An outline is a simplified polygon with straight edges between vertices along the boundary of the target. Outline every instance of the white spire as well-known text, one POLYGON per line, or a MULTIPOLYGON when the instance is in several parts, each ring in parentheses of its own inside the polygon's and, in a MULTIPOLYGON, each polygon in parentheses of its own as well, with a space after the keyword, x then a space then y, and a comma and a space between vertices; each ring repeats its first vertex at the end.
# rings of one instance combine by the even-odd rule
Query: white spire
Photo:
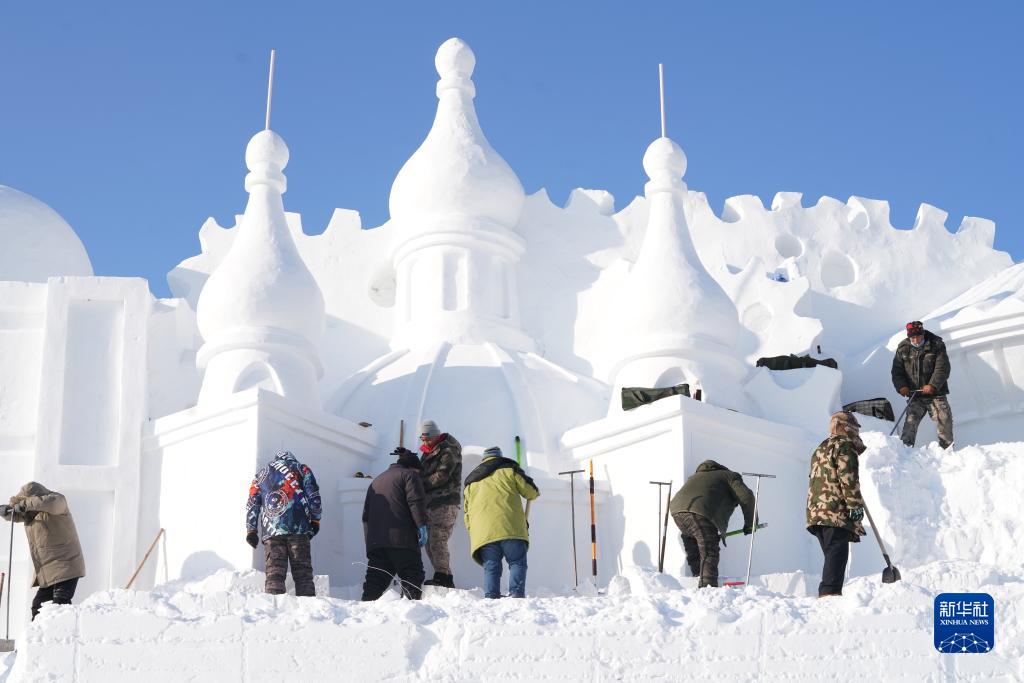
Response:
POLYGON ((520 330, 514 268, 526 245, 515 231, 526 200, 522 185, 510 166, 491 146, 480 127, 473 102, 476 90, 471 78, 477 60, 468 45, 456 37, 443 42, 436 55, 438 106, 434 122, 425 140, 400 170, 393 184, 390 201, 393 234, 392 259, 396 274, 396 333, 392 344, 398 347, 443 341, 472 343, 491 342, 526 349, 532 344, 520 330))
POLYGON ((283 170, 290 156, 283 139, 271 130, 262 130, 251 139, 245 152, 248 171, 244 185, 250 196, 230 251, 206 282, 197 304, 197 322, 205 342, 197 357, 197 363, 206 369, 199 403, 208 402, 253 386, 262 386, 307 405, 320 407, 317 379, 323 373, 316 348, 324 327, 324 300, 319 287, 299 255, 288 228, 282 198, 287 186, 283 170))
POLYGON ((504 159, 493 149, 480 127, 473 102, 476 90, 471 77, 477 61, 468 44, 457 38, 451 38, 441 45, 435 57, 435 66, 440 77, 436 89, 439 102, 434 122, 425 140, 400 171, 393 184, 389 204, 392 219, 399 222, 403 232, 419 232, 442 228, 435 224, 451 217, 470 218, 512 228, 518 223, 525 197, 521 182, 504 159))
POLYGON ((615 347, 611 378, 617 389, 622 386, 664 386, 686 381, 701 388, 711 402, 734 407, 739 398, 742 367, 733 354, 739 328, 735 307, 722 289, 703 267, 694 247, 684 213, 686 156, 678 145, 668 137, 660 137, 649 146, 642 163, 649 178, 644 190, 650 206, 648 223, 642 246, 614 309, 617 328, 622 330, 615 347))

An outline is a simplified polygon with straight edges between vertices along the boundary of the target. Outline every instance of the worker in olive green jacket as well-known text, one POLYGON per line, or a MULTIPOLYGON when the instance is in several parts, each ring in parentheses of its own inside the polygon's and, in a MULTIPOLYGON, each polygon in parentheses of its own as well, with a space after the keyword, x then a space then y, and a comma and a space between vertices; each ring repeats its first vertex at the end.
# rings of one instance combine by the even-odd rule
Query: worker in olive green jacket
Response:
POLYGON ((470 539, 470 546, 473 559, 484 567, 485 598, 499 598, 503 558, 509 565, 509 593, 512 597, 525 598, 527 563, 526 559, 529 540, 527 520, 522 500, 531 501, 540 495, 535 483, 513 460, 503 457, 499 447, 486 449, 482 462, 466 477, 464 493, 464 520, 470 539))
POLYGON ((681 534, 687 561, 693 575, 699 577, 698 587, 718 587, 719 543, 724 537, 729 519, 737 506, 741 507, 744 518, 743 532, 750 535, 754 524, 754 493, 743 483, 741 475, 712 460, 707 460, 701 463, 671 500, 669 510, 681 534))

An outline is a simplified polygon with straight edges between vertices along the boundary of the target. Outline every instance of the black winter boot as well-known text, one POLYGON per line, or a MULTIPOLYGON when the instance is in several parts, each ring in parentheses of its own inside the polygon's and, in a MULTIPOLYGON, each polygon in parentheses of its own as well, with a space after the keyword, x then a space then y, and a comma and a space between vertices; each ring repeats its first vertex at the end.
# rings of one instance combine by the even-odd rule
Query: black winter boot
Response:
POLYGON ((432 579, 429 579, 423 582, 423 586, 440 586, 442 587, 446 585, 443 580, 444 574, 437 572, 436 571, 432 579))
POLYGON ((452 574, 442 574, 441 576, 443 581, 440 585, 447 588, 455 588, 454 582, 452 574))

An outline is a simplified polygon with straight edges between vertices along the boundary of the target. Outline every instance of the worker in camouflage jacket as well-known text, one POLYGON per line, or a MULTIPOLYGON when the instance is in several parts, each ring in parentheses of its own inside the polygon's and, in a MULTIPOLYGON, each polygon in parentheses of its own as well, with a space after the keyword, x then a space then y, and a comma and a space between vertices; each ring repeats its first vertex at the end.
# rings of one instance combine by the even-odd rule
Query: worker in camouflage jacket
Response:
POLYGON ((423 584, 455 588, 448 546, 461 501, 462 459, 460 443, 450 434, 441 432, 434 420, 424 420, 420 428, 421 474, 425 490, 428 533, 426 553, 434 569, 434 577, 423 584))
POLYGON ((828 437, 816 448, 811 461, 806 516, 807 530, 818 539, 824 558, 824 562, 818 597, 841 595, 849 552, 849 543, 858 541, 865 533, 861 522, 865 513, 865 505, 859 485, 859 456, 866 449, 859 435, 860 425, 852 413, 840 411, 831 416, 828 437))
POLYGON ((669 510, 677 527, 680 531, 687 562, 693 576, 699 577, 698 587, 717 587, 719 575, 720 543, 724 538, 729 520, 737 506, 741 508, 744 519, 743 533, 749 534, 753 532, 755 499, 752 491, 743 483, 741 475, 712 460, 703 461, 670 501, 669 510))
POLYGON ((918 427, 926 412, 936 424, 940 446, 945 449, 953 444, 953 420, 947 397, 949 392, 948 383, 951 368, 945 345, 942 338, 926 330, 920 320, 906 324, 907 338, 900 342, 893 359, 891 374, 893 386, 901 395, 909 399, 901 439, 908 447, 915 444, 918 427))
POLYGON ((264 548, 266 577, 265 592, 272 594, 285 594, 285 581, 289 562, 291 566, 296 596, 315 596, 310 545, 310 539, 318 533, 322 514, 320 492, 313 472, 307 465, 299 463, 291 452, 281 450, 270 463, 258 471, 250 487, 246 510, 247 541, 255 550, 262 536, 264 548))

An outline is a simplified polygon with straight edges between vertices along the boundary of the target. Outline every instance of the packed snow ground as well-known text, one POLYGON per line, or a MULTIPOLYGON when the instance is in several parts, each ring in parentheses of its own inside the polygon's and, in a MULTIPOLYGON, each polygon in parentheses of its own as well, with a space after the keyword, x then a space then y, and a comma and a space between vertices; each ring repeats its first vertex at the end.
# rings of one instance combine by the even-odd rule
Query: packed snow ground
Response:
POLYGON ((315 599, 262 595, 257 572, 220 572, 198 582, 165 584, 150 592, 112 591, 97 593, 73 608, 48 607, 27 634, 12 670, 12 657, 0 661, 9 681, 265 681, 299 675, 304 680, 373 680, 446 681, 493 680, 941 680, 1023 680, 1024 664, 1024 552, 1018 543, 1024 524, 1017 502, 1024 483, 1024 443, 1015 443, 942 451, 932 444, 911 450, 878 432, 865 432, 866 451, 861 463, 863 488, 904 579, 884 586, 878 577, 883 564, 870 536, 855 547, 854 562, 866 575, 850 579, 841 598, 816 599, 817 576, 801 573, 764 575, 750 587, 696 590, 694 580, 632 569, 612 579, 601 596, 586 588, 574 596, 542 596, 519 600, 484 601, 478 591, 454 591, 412 603, 390 593, 374 604, 337 597, 315 599), (943 592, 988 592, 995 599, 996 646, 987 654, 953 655, 936 653, 932 640, 934 597, 943 592))

